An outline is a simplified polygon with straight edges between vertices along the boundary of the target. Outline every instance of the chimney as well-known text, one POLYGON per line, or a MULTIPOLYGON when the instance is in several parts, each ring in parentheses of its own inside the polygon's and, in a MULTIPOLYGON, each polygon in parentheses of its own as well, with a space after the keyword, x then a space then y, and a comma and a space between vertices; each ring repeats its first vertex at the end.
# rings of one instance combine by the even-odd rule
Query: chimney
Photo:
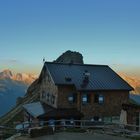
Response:
POLYGON ((83 80, 81 86, 82 88, 83 86, 83 88, 87 86, 89 82, 90 73, 86 70, 85 71, 83 74, 83 80))

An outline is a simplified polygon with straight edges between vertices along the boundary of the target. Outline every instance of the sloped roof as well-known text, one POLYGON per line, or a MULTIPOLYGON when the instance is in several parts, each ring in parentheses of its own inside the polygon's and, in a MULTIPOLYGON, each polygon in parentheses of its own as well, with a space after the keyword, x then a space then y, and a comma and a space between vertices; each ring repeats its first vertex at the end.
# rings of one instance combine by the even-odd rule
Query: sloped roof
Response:
POLYGON ((47 104, 40 102, 34 102, 32 103, 23 105, 23 108, 31 115, 35 118, 56 118, 61 117, 59 118, 64 117, 62 118, 69 117, 80 117, 84 115, 80 113, 77 109, 72 108, 64 109, 66 108, 57 109, 52 107, 47 104))
POLYGON ((79 90, 133 90, 133 88, 117 74, 108 66, 106 65, 97 65, 79 64, 67 64, 61 63, 45 62, 45 66, 49 71, 56 85, 75 85, 76 89, 79 90), (88 86, 83 87, 81 86, 84 77, 83 74, 86 71, 90 72, 89 81, 87 85, 88 86), (71 81, 66 81, 66 78, 71 78, 71 81))
POLYGON ((30 114, 34 117, 36 118, 41 115, 42 115, 46 112, 46 108, 45 110, 41 102, 34 102, 32 103, 31 103, 23 105, 23 108, 30 114))

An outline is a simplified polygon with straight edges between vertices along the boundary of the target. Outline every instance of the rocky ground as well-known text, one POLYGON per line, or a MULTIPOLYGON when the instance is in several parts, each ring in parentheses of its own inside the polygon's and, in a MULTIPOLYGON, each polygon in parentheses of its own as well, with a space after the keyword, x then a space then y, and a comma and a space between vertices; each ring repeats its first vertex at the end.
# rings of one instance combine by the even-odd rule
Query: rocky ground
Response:
POLYGON ((30 138, 26 136, 18 137, 14 140, 33 140, 31 139, 38 140, 79 140, 77 139, 82 140, 131 140, 129 139, 124 137, 114 136, 103 134, 99 134, 93 133, 95 134, 91 133, 92 134, 86 133, 75 133, 61 132, 62 133, 57 133, 53 135, 51 135, 35 138, 30 138))

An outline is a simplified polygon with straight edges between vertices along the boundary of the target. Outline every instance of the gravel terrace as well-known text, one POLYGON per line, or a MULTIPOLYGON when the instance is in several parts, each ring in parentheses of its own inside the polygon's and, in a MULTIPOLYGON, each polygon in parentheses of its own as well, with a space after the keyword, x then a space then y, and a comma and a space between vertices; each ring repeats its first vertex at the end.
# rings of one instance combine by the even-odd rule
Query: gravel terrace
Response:
POLYGON ((14 140, 130 140, 130 139, 122 137, 114 136, 103 134, 98 134, 94 133, 96 134, 82 133, 74 133, 63 132, 59 133, 55 133, 54 135, 50 135, 36 138, 20 137, 19 137, 14 140))

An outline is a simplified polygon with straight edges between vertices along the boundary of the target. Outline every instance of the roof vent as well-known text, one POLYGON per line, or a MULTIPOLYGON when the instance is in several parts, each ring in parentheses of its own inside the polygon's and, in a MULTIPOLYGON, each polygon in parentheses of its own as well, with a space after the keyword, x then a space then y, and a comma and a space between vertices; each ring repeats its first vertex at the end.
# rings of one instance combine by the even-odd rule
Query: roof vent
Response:
POLYGON ((65 77, 65 81, 67 82, 71 82, 73 80, 69 77, 65 77))
POLYGON ((90 74, 86 69, 84 73, 85 77, 89 77, 90 75, 90 74))

